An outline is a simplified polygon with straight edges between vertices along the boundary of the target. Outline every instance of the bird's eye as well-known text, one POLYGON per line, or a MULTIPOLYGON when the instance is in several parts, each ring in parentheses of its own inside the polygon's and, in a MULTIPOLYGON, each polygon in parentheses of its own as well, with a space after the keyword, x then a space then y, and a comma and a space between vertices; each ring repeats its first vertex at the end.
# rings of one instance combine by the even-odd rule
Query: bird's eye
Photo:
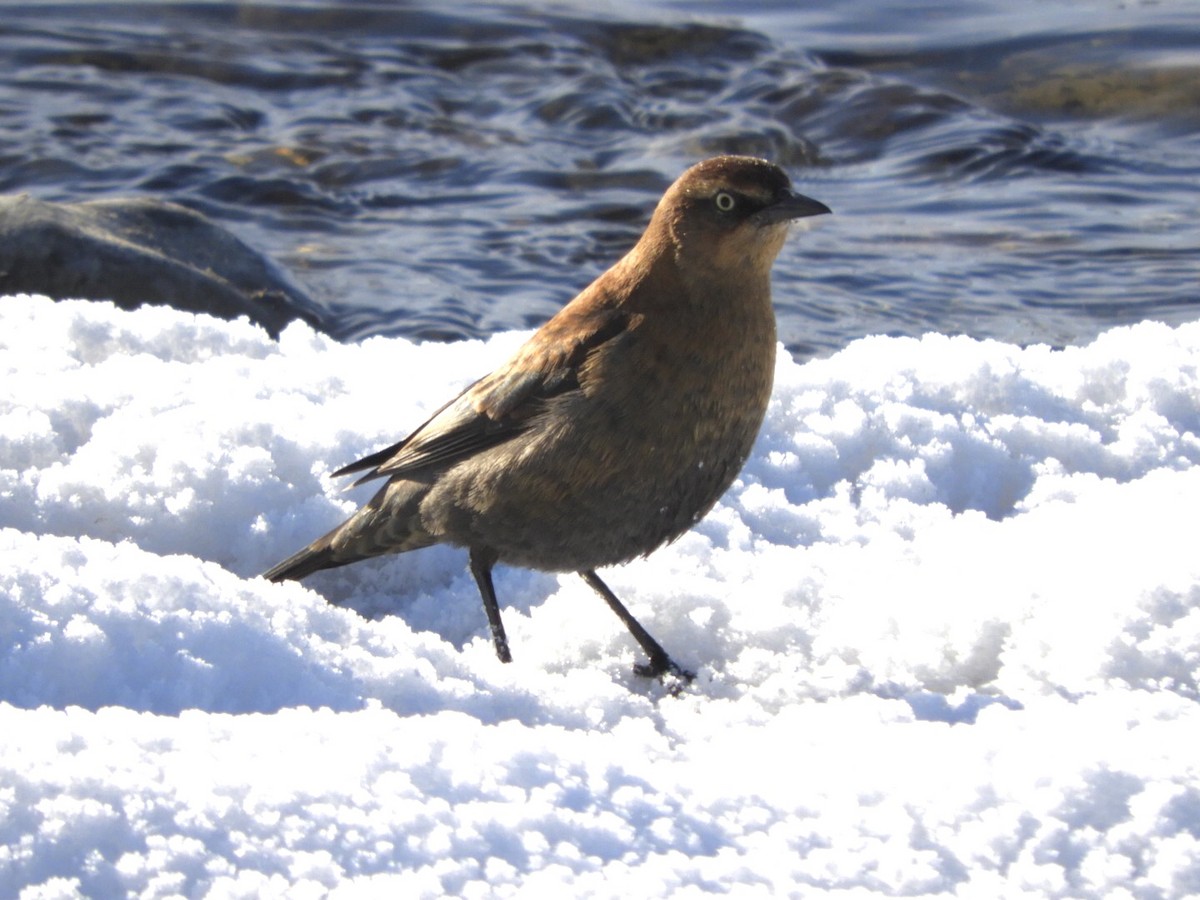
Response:
POLYGON ((714 198, 714 202, 718 210, 722 212, 729 212, 736 206, 736 201, 733 195, 725 191, 721 191, 716 194, 714 198))

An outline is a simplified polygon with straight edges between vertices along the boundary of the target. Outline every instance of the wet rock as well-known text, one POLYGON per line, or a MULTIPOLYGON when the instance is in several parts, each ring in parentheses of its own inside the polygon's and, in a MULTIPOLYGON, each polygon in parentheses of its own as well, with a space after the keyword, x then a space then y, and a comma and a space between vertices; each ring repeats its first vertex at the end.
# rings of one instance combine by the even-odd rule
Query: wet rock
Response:
POLYGON ((289 322, 299 318, 322 330, 328 330, 321 309, 271 262, 198 213, 177 205, 147 198, 107 199, 64 204, 41 201, 26 195, 0 196, 0 294, 37 293, 59 299, 74 298, 110 300, 127 309, 155 303, 230 319, 245 315, 275 336, 289 322))

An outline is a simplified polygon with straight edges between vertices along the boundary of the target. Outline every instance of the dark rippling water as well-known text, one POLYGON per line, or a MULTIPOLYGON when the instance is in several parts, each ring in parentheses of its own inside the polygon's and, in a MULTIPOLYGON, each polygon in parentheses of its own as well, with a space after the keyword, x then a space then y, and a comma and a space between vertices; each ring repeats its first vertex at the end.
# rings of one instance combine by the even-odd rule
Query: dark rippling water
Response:
POLYGON ((347 340, 380 333, 446 340, 539 324, 633 243, 661 191, 687 164, 722 151, 764 155, 787 167, 801 188, 836 211, 790 241, 775 269, 782 338, 796 354, 826 353, 863 334, 961 333, 1059 345, 1086 340, 1111 324, 1145 319, 1190 320, 1200 314, 1197 274, 1200 257, 1200 5, 1191 0, 931 2, 697 3, 462 6, 396 3, 258 3, 30 4, 0 6, 0 191, 57 200, 150 194, 201 210, 280 263, 335 315, 335 334, 347 340))

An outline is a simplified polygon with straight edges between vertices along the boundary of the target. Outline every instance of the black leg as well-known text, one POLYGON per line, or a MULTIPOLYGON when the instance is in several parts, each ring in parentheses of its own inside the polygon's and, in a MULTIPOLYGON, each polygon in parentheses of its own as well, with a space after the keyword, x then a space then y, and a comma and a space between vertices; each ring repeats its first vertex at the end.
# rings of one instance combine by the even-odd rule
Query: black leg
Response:
POLYGON ((635 666, 635 672, 642 676, 659 678, 669 673, 690 682, 694 678, 694 674, 683 669, 673 662, 661 646, 629 612, 614 594, 593 570, 578 573, 607 603, 625 625, 649 657, 649 664, 635 666))
POLYGON ((491 630, 496 653, 501 662, 508 663, 512 660, 505 631, 503 626, 492 580, 491 571, 497 559, 496 554, 490 550, 473 547, 470 552, 470 569, 477 583, 491 630))

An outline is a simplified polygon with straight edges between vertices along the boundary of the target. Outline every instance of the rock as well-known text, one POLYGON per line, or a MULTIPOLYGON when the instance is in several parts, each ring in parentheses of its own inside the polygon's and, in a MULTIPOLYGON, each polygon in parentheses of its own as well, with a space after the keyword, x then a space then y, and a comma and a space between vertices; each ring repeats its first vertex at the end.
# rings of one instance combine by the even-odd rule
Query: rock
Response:
POLYGON ((324 313, 271 262, 199 213, 177 205, 148 198, 104 199, 73 203, 44 202, 23 194, 0 197, 0 294, 37 293, 57 299, 74 298, 109 300, 128 310, 149 302, 230 319, 245 315, 275 337, 288 322, 299 318, 327 332, 324 313))

